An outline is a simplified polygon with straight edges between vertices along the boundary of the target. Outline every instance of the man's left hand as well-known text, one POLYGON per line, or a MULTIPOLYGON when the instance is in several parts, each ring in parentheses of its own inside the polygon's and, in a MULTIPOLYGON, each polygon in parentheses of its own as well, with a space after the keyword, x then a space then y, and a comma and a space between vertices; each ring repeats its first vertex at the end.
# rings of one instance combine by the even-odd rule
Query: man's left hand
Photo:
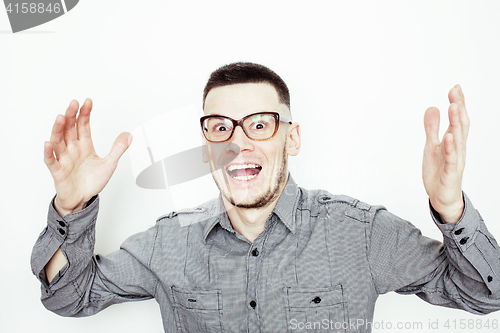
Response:
POLYGON ((426 110, 424 118, 424 124, 426 135, 426 141, 424 151, 422 173, 424 185, 433 208, 439 213, 443 223, 456 223, 462 215, 464 207, 462 191, 462 179, 466 156, 466 142, 470 124, 465 105, 464 96, 460 86, 457 85, 450 90, 448 96, 450 103, 448 110, 449 126, 441 142, 439 138, 439 127, 440 117, 438 108, 431 107, 426 110))

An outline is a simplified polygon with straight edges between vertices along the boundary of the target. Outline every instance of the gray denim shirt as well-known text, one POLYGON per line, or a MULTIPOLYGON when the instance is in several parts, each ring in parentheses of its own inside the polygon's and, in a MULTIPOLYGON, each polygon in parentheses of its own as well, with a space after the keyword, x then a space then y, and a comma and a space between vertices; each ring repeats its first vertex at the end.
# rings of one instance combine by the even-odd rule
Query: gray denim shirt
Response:
POLYGON ((264 231, 251 243, 232 228, 219 197, 193 209, 171 213, 158 219, 155 226, 126 240, 118 251, 106 256, 94 255, 94 237, 99 201, 98 197, 82 211, 60 217, 51 203, 48 215, 48 224, 35 244, 32 255, 32 270, 42 283, 42 302, 46 308, 60 315, 77 317, 92 315, 112 304, 155 298, 160 307, 165 332, 305 332, 305 323, 318 323, 324 332, 370 332, 375 302, 379 294, 395 291, 404 294, 416 294, 429 303, 466 310, 479 315, 500 309, 500 250, 494 238, 487 230, 481 217, 464 193, 465 209, 457 224, 441 224, 437 213, 431 210, 432 217, 443 234, 444 243, 424 237, 412 224, 393 215, 381 206, 372 206, 346 196, 336 196, 321 190, 309 191, 301 188, 289 177, 288 183, 266 223, 264 231), (46 280, 44 267, 59 247, 69 262, 49 285, 46 280))

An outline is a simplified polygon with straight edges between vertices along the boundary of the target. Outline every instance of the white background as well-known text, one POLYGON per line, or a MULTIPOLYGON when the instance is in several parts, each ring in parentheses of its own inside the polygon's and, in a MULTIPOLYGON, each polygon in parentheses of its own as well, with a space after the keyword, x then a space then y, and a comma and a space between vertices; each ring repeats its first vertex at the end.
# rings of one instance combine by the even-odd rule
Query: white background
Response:
MULTIPOLYGON (((499 1, 214 1, 170 1, 82 0, 71 12, 53 21, 22 33, 11 34, 6 12, 0 9, 0 57, 1 197, 0 332, 162 332, 160 313, 155 301, 113 306, 93 317, 82 319, 62 318, 45 310, 40 302, 39 284, 29 268, 31 248, 44 226, 48 204, 54 193, 52 179, 43 162, 43 141, 48 140, 55 115, 64 112, 71 99, 93 98, 92 130, 97 152, 105 156, 115 138, 121 131, 130 131, 164 112, 195 103, 200 104, 203 87, 211 71, 224 64, 241 60, 262 63, 279 73, 291 89, 293 118, 301 124, 303 144, 301 153, 291 160, 292 175, 299 185, 308 188, 323 188, 335 193, 345 193, 372 204, 383 204, 391 211, 415 224, 429 237, 442 238, 429 216, 426 195, 421 180, 421 161, 424 142, 423 113, 428 106, 437 106, 445 118, 448 105, 447 93, 454 84, 460 83, 465 93, 471 124, 466 168, 463 187, 487 223, 491 232, 499 238, 498 201, 500 149, 497 129, 500 123, 498 99, 500 88, 500 7, 499 1)), ((126 153, 114 176, 101 195, 96 251, 102 255, 116 250, 127 237, 152 225, 157 217, 175 208, 169 191, 145 190, 135 186, 129 159, 126 153)), ((415 296, 402 296, 392 293, 380 297, 375 312, 375 322, 422 322, 425 329, 430 321, 439 320, 440 329, 429 332, 494 332, 480 329, 447 330, 442 326, 447 319, 500 320, 500 312, 480 317, 460 311, 430 306, 415 296)), ((443 117, 442 131, 446 130, 447 120, 443 117)))

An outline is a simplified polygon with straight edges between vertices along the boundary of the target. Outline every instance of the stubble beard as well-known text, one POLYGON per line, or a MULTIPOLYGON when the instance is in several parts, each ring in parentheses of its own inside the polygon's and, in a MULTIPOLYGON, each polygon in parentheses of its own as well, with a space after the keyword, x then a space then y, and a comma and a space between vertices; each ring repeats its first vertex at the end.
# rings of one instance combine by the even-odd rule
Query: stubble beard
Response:
MULTIPOLYGON (((235 207, 246 209, 255 209, 264 207, 272 203, 281 193, 280 189, 282 190, 287 180, 287 163, 286 144, 284 150, 283 148, 282 162, 279 168, 277 180, 275 185, 272 189, 270 184, 267 191, 258 197, 251 203, 236 203, 233 197, 227 193, 225 189, 223 189, 216 180, 215 182, 221 193, 226 199, 228 201, 235 207)), ((220 171, 225 172, 223 168, 220 171)))

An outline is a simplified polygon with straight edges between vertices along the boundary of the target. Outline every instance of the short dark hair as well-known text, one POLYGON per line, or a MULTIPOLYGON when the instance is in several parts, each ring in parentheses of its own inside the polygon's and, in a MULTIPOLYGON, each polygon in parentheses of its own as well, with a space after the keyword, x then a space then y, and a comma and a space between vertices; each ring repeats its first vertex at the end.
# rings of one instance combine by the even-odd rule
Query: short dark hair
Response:
POLYGON ((280 103, 286 104, 289 109, 290 107, 290 98, 289 91, 287 86, 280 76, 270 69, 262 65, 248 62, 237 62, 222 66, 213 72, 212 72, 208 81, 204 89, 203 98, 203 106, 204 108, 206 98, 210 90, 214 88, 219 87, 237 84, 250 83, 267 83, 271 85, 276 89, 280 103))

